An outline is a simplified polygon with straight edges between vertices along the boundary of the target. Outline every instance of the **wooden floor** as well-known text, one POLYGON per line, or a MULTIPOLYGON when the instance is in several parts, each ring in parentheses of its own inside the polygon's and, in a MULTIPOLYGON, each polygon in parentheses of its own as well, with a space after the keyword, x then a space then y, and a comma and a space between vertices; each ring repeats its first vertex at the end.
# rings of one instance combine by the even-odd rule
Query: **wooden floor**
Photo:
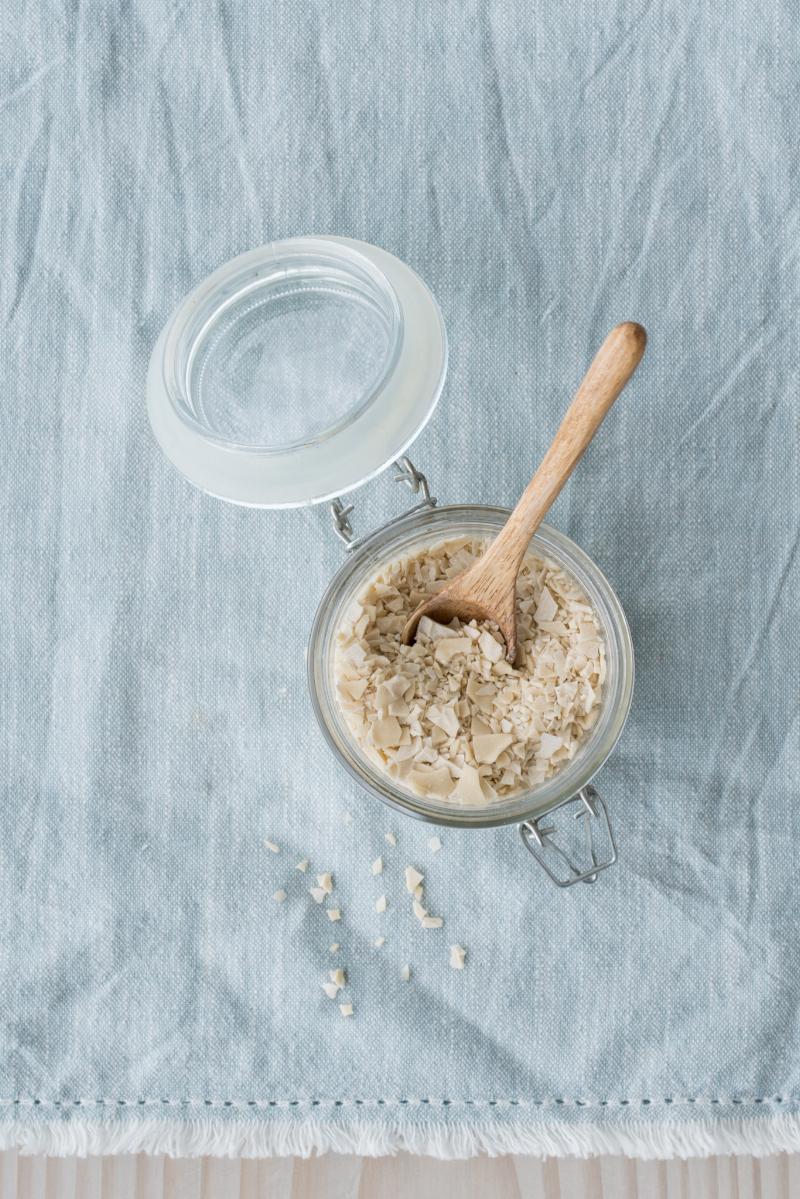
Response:
POLYGON ((333 1155, 309 1160, 281 1159, 239 1161, 208 1159, 179 1160, 141 1155, 77 1160, 23 1156, 0 1152, 0 1199, 318 1199, 546 1199, 800 1199, 800 1155, 781 1155, 758 1160, 743 1156, 666 1162, 637 1162, 622 1158, 600 1158, 587 1161, 509 1157, 444 1163, 433 1159, 407 1156, 373 1159, 333 1155))

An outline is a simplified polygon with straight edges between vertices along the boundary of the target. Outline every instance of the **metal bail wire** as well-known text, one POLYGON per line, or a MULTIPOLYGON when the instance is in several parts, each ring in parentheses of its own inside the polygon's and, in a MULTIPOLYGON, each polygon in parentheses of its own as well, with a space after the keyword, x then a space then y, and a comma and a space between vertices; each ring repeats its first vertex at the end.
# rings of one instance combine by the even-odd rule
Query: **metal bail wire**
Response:
POLYGON ((353 542, 354 536, 351 523, 349 517, 355 507, 351 504, 346 506, 338 496, 329 504, 336 534, 349 546, 353 542))
MULTIPOLYGON (((430 489, 426 476, 416 468, 406 454, 394 462, 395 473, 392 481, 402 483, 409 487, 413 494, 422 496, 421 502, 409 509, 409 513, 420 509, 436 507, 437 499, 431 496, 430 489)), ((329 505, 335 532, 348 548, 352 549, 358 544, 353 531, 350 516, 354 509, 354 504, 346 504, 338 496, 329 505)))
POLYGON ((615 863, 617 859, 616 847, 606 805, 593 787, 587 785, 581 791, 542 816, 525 822, 519 826, 523 842, 530 852, 557 886, 564 888, 579 882, 594 883, 599 873, 615 863), (555 826, 543 824, 553 812, 572 804, 579 804, 579 809, 574 815, 574 819, 582 821, 586 853, 590 866, 583 868, 574 862, 564 849, 557 844, 554 838, 555 826), (602 841, 610 848, 610 854, 599 860, 595 837, 599 822, 602 841), (558 876, 547 861, 548 854, 563 863, 569 872, 567 877, 558 876))
POLYGON ((407 455, 403 455, 400 459, 395 461, 394 466, 398 473, 393 476, 393 481, 405 483, 412 491, 414 495, 422 492, 422 504, 429 506, 435 506, 437 501, 431 498, 430 491, 426 476, 417 470, 407 455))

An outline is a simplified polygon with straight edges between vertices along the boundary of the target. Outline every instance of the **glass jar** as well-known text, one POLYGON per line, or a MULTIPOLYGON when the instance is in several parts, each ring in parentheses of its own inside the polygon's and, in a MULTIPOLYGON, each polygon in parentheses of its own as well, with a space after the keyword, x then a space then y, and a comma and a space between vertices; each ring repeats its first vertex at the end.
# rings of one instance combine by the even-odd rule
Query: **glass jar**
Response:
MULTIPOLYGON (((337 702, 334 667, 335 638, 346 611, 374 575, 392 561, 453 537, 495 537, 509 517, 508 509, 469 505, 438 507, 430 499, 415 510, 387 524, 349 549, 348 558, 331 582, 318 607, 308 646, 307 675, 314 710, 327 742, 345 769, 363 788, 397 810, 435 824, 476 829, 519 822, 526 845, 539 856, 556 882, 565 883, 550 867, 545 851, 550 835, 540 818, 577 799, 582 812, 601 819, 612 857, 616 857, 605 805, 588 785, 616 745, 628 715, 633 693, 634 659, 630 632, 620 602, 602 572, 576 544, 555 529, 543 524, 531 542, 531 551, 556 562, 578 581, 595 610, 606 649, 606 675, 598 720, 587 734, 576 755, 553 776, 538 787, 479 808, 419 796, 397 783, 375 766, 356 745, 337 702)), ((566 883, 594 877, 612 861, 594 860, 584 869, 562 860, 569 870, 566 883)))
POLYGON ((368 792, 408 815, 442 825, 476 829, 518 822, 524 843, 560 886, 593 881, 617 856, 605 805, 589 783, 618 741, 630 707, 633 684, 633 650, 623 611, 608 582, 590 559, 562 533, 542 525, 531 548, 561 565, 581 584, 594 607, 606 644, 607 670, 598 719, 573 759, 539 787, 477 809, 416 796, 376 769, 352 741, 336 701, 333 670, 334 641, 344 610, 382 564, 455 535, 495 536, 509 515, 506 509, 465 505, 439 508, 405 451, 430 417, 441 393, 447 365, 447 342, 441 314, 432 293, 412 269, 384 250, 352 239, 308 237, 274 243, 246 253, 221 266, 182 301, 167 322, 152 353, 147 380, 148 411, 153 432, 164 453, 189 481, 218 498, 250 506, 278 508, 330 501, 336 530, 348 545, 348 558, 329 586, 315 616, 308 653, 308 680, 313 706, 326 740, 344 767, 368 792), (397 478, 423 497, 417 507, 356 543, 342 497, 392 464, 398 468, 397 478), (582 866, 556 842, 553 812, 577 803, 587 860, 582 866))

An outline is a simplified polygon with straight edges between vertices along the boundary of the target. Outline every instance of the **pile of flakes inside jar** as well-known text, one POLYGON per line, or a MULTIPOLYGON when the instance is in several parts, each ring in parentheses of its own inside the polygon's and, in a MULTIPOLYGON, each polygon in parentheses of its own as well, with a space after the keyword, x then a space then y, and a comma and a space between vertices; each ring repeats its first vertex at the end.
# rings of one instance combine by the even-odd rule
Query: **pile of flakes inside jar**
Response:
POLYGON ((555 563, 530 554, 524 560, 517 585, 518 666, 507 663, 502 635, 490 624, 452 622, 448 627, 423 617, 414 644, 405 647, 400 640, 405 621, 418 604, 475 561, 486 547, 483 539, 460 538, 446 541, 394 562, 380 571, 351 605, 337 634, 334 665, 338 703, 353 737, 367 758, 395 781, 417 795, 472 806, 486 805, 542 784, 574 756, 599 713, 605 671, 604 646, 592 606, 574 579, 555 563))

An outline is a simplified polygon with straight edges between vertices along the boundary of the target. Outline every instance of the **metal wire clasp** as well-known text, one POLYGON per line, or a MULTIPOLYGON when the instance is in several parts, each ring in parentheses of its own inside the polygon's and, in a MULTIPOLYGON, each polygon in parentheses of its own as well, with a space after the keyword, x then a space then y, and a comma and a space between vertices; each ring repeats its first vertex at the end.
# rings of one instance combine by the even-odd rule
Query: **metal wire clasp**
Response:
MULTIPOLYGON (((408 511, 412 512, 424 508, 433 508, 438 501, 431 495, 429 485, 425 475, 418 471, 406 454, 394 462, 396 472, 392 481, 406 484, 415 495, 422 493, 422 500, 408 511)), ((350 516, 354 509, 354 504, 346 504, 338 497, 329 504, 335 532, 350 550, 357 544, 350 519, 350 516)))
POLYGON ((563 888, 579 882, 594 883, 599 873, 615 863, 617 859, 617 851, 605 803, 592 786, 586 786, 581 791, 542 816, 525 822, 519 826, 523 842, 556 885, 563 888), (554 840, 555 826, 543 824, 556 810, 574 803, 580 804, 580 808, 574 815, 574 819, 583 821, 584 841, 587 855, 591 865, 583 870, 554 840), (560 876, 550 866, 547 856, 563 863, 569 872, 567 877, 560 876), (594 836, 595 832, 600 832, 602 841, 607 847, 607 854, 600 860, 594 836))

